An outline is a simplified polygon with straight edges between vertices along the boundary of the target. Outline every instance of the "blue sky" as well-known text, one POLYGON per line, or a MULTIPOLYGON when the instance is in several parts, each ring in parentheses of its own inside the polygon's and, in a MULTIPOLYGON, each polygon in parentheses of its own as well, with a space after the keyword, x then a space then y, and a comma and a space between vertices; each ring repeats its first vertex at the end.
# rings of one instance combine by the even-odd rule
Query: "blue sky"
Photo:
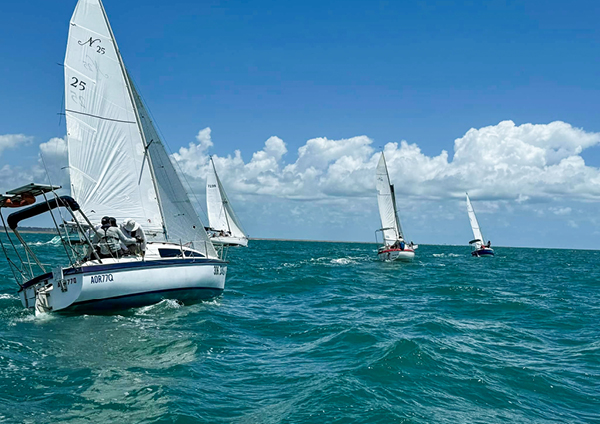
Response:
MULTIPOLYGON (((512 121, 517 129, 524 124, 546 125, 559 120, 593 138, 568 151, 586 162, 580 170, 592 183, 570 191, 568 178, 560 184, 547 181, 526 193, 500 189, 502 180, 482 186, 473 177, 474 203, 486 235, 504 245, 598 248, 599 224, 592 220, 599 202, 594 179, 600 165, 600 149, 593 135, 600 132, 599 31, 600 6, 597 2, 449 1, 238 2, 105 0, 105 6, 124 60, 173 152, 201 142, 198 132, 210 126, 210 144, 196 157, 185 156, 190 169, 210 153, 222 158, 222 179, 250 236, 358 240, 371 240, 378 225, 373 178, 358 171, 375 163, 377 151, 392 142, 399 146, 389 154, 402 156, 401 140, 417 145, 424 157, 435 158, 445 149, 452 163, 456 140, 464 138, 470 129, 494 128, 504 121, 512 121), (362 191, 324 189, 330 182, 321 179, 314 198, 286 190, 292 178, 303 178, 297 151, 313 139, 348 140, 362 136, 369 138, 360 162, 351 174, 366 181, 362 191), (267 192, 255 190, 243 181, 249 171, 234 161, 236 149, 247 166, 272 136, 283 142, 272 142, 276 168, 262 170, 264 175, 275 174, 280 185, 267 192), (292 173, 284 167, 297 164, 292 173), (274 226, 271 214, 280 218, 274 226)), ((75 1, 4 3, 0 38, 2 94, 0 102, 0 135, 24 134, 30 139, 0 152, 0 167, 7 165, 23 174, 38 161, 39 144, 65 134, 64 120, 59 115, 63 94, 62 68, 68 25, 75 1)), ((405 190, 406 207, 400 207, 406 232, 417 242, 462 244, 470 239, 463 199, 457 196, 467 186, 453 183, 451 168, 442 176, 416 178, 405 190), (422 189, 425 180, 445 189, 422 189)), ((321 170, 323 176, 330 175, 354 154, 339 150, 321 170)), ((392 179, 401 186, 405 176, 400 160, 391 166, 392 179)), ((503 143, 515 136, 515 131, 506 129, 503 143)), ((202 171, 193 189, 202 192, 202 171)))

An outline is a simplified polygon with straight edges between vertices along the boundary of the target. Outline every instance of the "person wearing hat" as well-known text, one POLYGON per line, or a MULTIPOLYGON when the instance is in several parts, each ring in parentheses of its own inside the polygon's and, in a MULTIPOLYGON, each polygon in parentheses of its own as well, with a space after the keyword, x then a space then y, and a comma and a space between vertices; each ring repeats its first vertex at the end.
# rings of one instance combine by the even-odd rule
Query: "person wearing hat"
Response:
POLYGON ((110 217, 106 216, 103 216, 100 224, 96 224, 91 232, 92 242, 93 244, 97 244, 100 240, 102 236, 100 231, 102 228, 102 230, 106 229, 111 226, 110 225, 110 217))
MULTIPOLYGON (((133 238, 140 244, 140 248, 142 253, 146 251, 146 237, 144 232, 142 228, 139 223, 132 219, 126 219, 121 225, 121 229, 126 236, 133 238)), ((133 246, 129 245, 128 247, 131 252, 133 246)))
MULTIPOLYGON (((137 239, 125 236, 121 230, 117 227, 112 225, 110 217, 103 217, 101 227, 96 231, 92 241, 99 250, 102 257, 119 257, 125 253, 120 245, 136 244, 137 239)), ((116 220, 114 222, 116 225, 116 220)))

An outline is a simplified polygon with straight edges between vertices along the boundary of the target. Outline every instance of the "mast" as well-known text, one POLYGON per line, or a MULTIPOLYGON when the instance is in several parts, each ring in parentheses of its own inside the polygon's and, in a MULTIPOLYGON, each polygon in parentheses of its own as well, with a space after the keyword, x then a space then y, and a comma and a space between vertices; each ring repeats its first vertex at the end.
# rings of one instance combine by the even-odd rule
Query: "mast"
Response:
MULTIPOLYGON (((127 90, 131 104, 135 114, 137 127, 142 139, 144 150, 147 154, 148 145, 142 128, 138 110, 133 97, 133 93, 131 89, 131 81, 127 72, 111 26, 106 13, 102 0, 97 0, 103 15, 106 24, 110 34, 111 40, 115 50, 124 79, 126 83, 127 90)), ((164 236, 166 241, 168 241, 168 236, 165 222, 165 216, 158 188, 156 183, 156 179, 153 167, 151 161, 146 154, 144 160, 148 161, 152 181, 155 193, 157 197, 157 201, 161 218, 164 236)))
POLYGON ((398 214, 396 202, 394 185, 390 183, 390 189, 392 200, 392 201, 396 223, 396 229, 398 238, 404 238, 402 232, 398 214))
POLYGON ((226 206, 225 205, 227 202, 226 198, 224 198, 223 193, 222 186, 215 167, 214 162, 211 155, 210 159, 216 179, 217 183, 217 186, 221 195, 221 200, 222 204, 223 212, 224 213, 228 231, 229 232, 231 233, 231 226, 229 222, 229 218, 227 212, 226 206))

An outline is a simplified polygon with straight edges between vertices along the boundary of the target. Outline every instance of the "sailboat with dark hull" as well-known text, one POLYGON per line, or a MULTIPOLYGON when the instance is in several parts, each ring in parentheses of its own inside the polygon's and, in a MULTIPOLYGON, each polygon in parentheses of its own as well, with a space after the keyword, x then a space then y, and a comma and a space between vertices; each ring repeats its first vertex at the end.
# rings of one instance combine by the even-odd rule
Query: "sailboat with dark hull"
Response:
POLYGON ((469 243, 473 248, 472 252, 472 256, 481 257, 487 257, 495 255, 494 251, 491 247, 491 243, 489 242, 486 244, 483 236, 473 207, 469 197, 468 193, 466 193, 467 210, 471 227, 473 232, 474 238, 473 240, 469 241, 469 243))
POLYGON ((24 306, 40 312, 83 310, 118 309, 151 304, 164 299, 177 299, 186 303, 213 297, 223 292, 228 264, 219 258, 197 214, 136 89, 125 68, 101 0, 79 0, 71 20, 65 60, 65 104, 71 196, 58 196, 57 187, 33 184, 11 191, 0 197, 0 216, 4 208, 20 203, 22 198, 44 201, 12 214, 7 219, 8 226, 24 247, 25 257, 15 245, 12 259, 7 248, 3 248, 19 285, 19 295, 24 306), (69 234, 63 234, 62 242, 69 258, 69 265, 50 268, 39 261, 18 232, 18 225, 21 221, 46 212, 53 214, 58 210, 68 214, 68 224, 56 230, 63 231, 67 226, 80 237, 75 242, 69 234), (111 251, 108 257, 100 255, 93 237, 103 216, 115 217, 119 223, 131 218, 143 228, 147 241, 145 251, 111 251))

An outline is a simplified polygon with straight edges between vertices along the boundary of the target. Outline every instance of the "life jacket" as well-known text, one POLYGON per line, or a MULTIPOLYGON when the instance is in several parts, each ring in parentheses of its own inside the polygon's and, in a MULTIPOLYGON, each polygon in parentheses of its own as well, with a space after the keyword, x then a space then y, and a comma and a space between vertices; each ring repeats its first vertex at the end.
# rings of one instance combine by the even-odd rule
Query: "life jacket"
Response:
POLYGON ((107 226, 102 226, 100 230, 98 231, 100 236, 100 242, 97 244, 100 249, 100 254, 108 256, 112 256, 119 252, 121 247, 120 244, 120 240, 115 230, 111 231, 111 228, 116 228, 109 225, 105 225, 107 226))

